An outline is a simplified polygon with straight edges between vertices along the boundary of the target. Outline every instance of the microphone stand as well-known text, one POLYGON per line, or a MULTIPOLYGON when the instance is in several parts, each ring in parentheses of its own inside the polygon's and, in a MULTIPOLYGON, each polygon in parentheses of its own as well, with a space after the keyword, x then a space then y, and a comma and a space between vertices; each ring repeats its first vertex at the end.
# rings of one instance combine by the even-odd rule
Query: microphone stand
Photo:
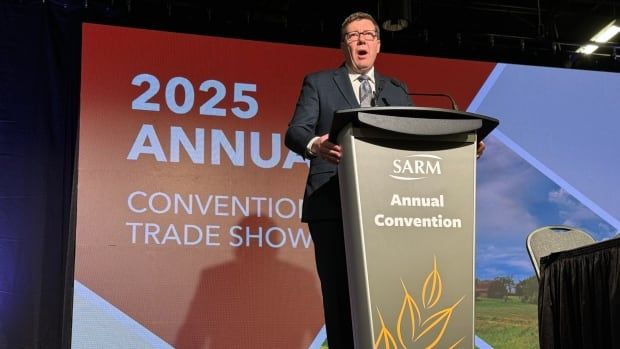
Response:
POLYGON ((459 111, 457 104, 453 97, 448 94, 440 93, 426 93, 408 92, 406 93, 410 96, 420 96, 439 97, 443 97, 449 99, 451 103, 451 108, 456 111, 459 111))

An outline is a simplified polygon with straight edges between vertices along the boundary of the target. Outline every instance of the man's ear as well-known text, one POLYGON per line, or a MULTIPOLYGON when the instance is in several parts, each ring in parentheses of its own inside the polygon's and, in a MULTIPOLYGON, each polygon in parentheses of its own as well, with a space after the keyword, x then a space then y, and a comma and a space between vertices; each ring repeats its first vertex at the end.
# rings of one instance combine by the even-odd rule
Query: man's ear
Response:
POLYGON ((340 44, 342 54, 344 55, 345 59, 349 59, 350 54, 349 47, 345 42, 341 42, 341 46, 340 44))
POLYGON ((381 42, 380 40, 377 40, 377 53, 378 53, 380 52, 381 42))

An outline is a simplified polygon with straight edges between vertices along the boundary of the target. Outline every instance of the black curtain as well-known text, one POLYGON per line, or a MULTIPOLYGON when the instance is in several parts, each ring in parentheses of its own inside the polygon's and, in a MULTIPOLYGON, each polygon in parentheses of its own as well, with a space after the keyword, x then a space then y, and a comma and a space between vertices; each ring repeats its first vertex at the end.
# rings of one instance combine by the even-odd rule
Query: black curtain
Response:
POLYGON ((559 348, 620 348, 620 238, 613 239, 572 250, 552 254, 541 258, 541 276, 539 286, 539 335, 540 347, 544 349, 559 348))
POLYGON ((73 257, 74 235, 71 222, 71 209, 79 100, 82 1, 14 1, 0 0, 0 348, 59 348, 68 346, 73 278, 73 257))

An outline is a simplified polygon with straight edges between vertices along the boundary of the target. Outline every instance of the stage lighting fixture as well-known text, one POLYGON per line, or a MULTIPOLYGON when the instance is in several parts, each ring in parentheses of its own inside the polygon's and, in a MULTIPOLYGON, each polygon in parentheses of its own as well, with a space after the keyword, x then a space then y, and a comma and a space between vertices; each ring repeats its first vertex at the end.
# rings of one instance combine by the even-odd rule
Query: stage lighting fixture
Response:
POLYGON ((576 50, 577 53, 588 54, 590 54, 597 50, 600 47, 597 45, 591 44, 587 44, 580 47, 576 50))
POLYGON ((595 35, 591 39, 591 41, 599 43, 605 43, 610 41, 620 30, 620 23, 618 23, 618 20, 613 20, 606 26, 595 35))
MULTIPOLYGON (((614 36, 620 32, 620 24, 618 20, 614 19, 590 39, 591 42, 600 43, 606 43, 610 41, 614 36)), ((586 54, 590 54, 597 50, 600 46, 590 43, 580 47, 576 52, 586 54)))
POLYGON ((378 3, 378 12, 379 24, 384 30, 393 32, 402 30, 408 27, 411 22, 411 1, 407 0, 380 0, 378 3))

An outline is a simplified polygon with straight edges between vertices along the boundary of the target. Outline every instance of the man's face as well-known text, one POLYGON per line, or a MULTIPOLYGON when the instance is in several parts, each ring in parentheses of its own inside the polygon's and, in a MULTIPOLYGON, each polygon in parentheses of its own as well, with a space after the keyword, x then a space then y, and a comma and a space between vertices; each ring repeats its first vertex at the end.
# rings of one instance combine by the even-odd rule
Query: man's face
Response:
MULTIPOLYGON (((359 73, 364 73, 370 70, 373 66, 380 49, 380 41, 377 37, 373 40, 369 40, 362 35, 358 35, 355 40, 347 40, 346 34, 344 40, 341 44, 341 47, 345 56, 347 66, 359 73)), ((370 31, 376 33, 376 29, 372 21, 365 19, 350 22, 345 28, 345 33, 350 33, 354 32, 361 33, 370 31)))

